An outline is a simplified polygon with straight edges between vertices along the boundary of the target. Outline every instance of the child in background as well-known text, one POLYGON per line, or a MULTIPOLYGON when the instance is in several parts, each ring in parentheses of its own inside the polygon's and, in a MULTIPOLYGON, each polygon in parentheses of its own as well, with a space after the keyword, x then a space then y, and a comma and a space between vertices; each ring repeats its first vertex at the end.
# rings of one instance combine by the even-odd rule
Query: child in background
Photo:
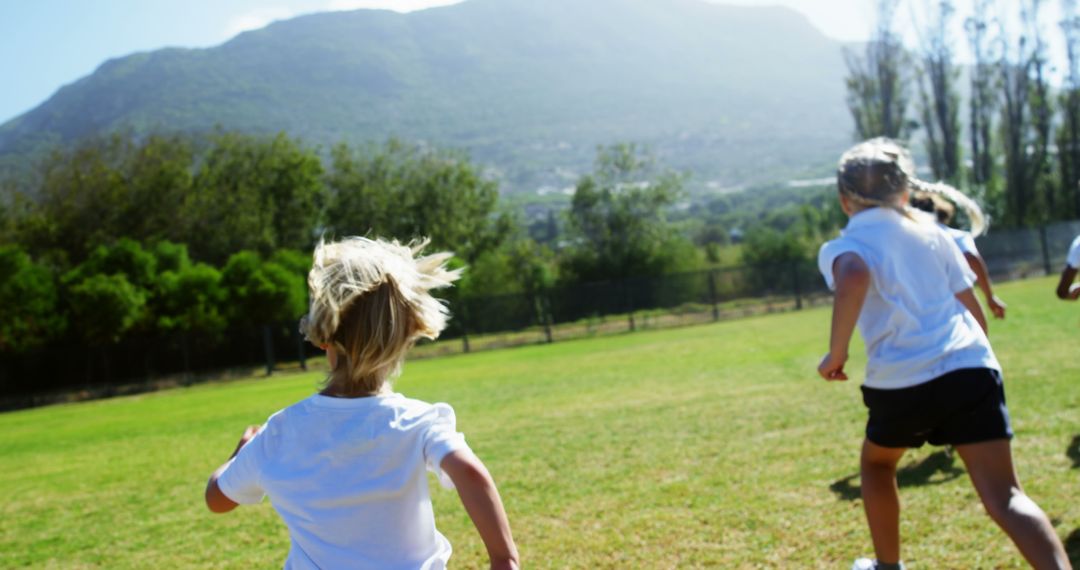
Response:
MULTIPOLYGON (((991 281, 986 263, 978 251, 972 233, 948 226, 955 215, 956 206, 940 194, 921 191, 912 193, 911 205, 915 208, 934 215, 937 221, 938 226, 952 238, 960 250, 976 277, 976 283, 982 291, 991 312, 997 319, 1004 319, 1007 305, 993 293, 991 281)), ((963 200, 968 203, 971 200, 964 195, 963 200)))
POLYGON ((431 404, 407 398, 390 390, 389 381, 399 372, 407 350, 420 338, 435 339, 447 324, 447 310, 429 291, 450 285, 460 274, 446 269, 448 252, 417 258, 424 244, 409 246, 378 240, 352 238, 317 246, 308 279, 311 307, 300 329, 311 342, 326 350, 331 371, 321 391, 270 416, 265 425, 248 428, 232 457, 209 478, 205 498, 211 512, 228 512, 240 504, 256 504, 266 495, 288 527, 291 544, 285 568, 444 569, 451 554, 450 542, 436 530, 425 468, 436 473, 443 486, 455 487, 488 552, 492 568, 517 568, 518 556, 503 505, 491 476, 456 430, 454 412, 448 404, 431 404))
POLYGON ((1061 275, 1056 292, 1058 297, 1063 300, 1076 301, 1080 296, 1080 284, 1075 283, 1077 273, 1080 268, 1080 236, 1077 236, 1072 243, 1067 254, 1066 265, 1061 275))
MULTIPOLYGON (((856 559, 854 569, 902 569, 899 526, 900 508, 895 468, 907 448, 917 448, 928 442, 935 445, 953 445, 967 467, 972 482, 989 515, 1008 535, 1034 568, 1070 568, 1069 560, 1046 514, 1023 492, 1013 466, 1010 442, 1012 435, 999 366, 986 335, 986 321, 971 288, 974 279, 953 240, 922 214, 905 208, 910 190, 953 191, 919 182, 903 164, 911 162, 907 151, 892 141, 876 138, 856 146, 843 155, 838 173, 839 200, 850 220, 840 238, 824 244, 819 255, 819 268, 835 295, 829 351, 819 365, 819 375, 830 381, 847 380, 844 367, 856 322, 865 341, 868 361, 862 396, 870 412, 861 457, 861 490, 877 560, 856 559)), ((983 225, 977 206, 970 214, 977 233, 983 225)))

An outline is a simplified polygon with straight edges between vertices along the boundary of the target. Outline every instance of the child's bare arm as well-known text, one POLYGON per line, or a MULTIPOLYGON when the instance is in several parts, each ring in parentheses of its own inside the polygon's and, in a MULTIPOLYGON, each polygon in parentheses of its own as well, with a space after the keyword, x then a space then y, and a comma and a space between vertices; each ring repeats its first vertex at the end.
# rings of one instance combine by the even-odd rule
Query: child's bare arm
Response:
POLYGON ((1058 297, 1063 300, 1077 300, 1080 296, 1080 284, 1074 283, 1077 275, 1077 270, 1070 266, 1066 266, 1062 273, 1056 292, 1058 297))
POLYGON ((955 295, 958 300, 970 311, 986 334, 988 334, 988 324, 985 316, 976 298, 972 289, 968 288, 955 295))
POLYGON ((829 352, 819 365, 818 372, 825 380, 847 380, 847 376, 843 369, 848 357, 848 348, 871 281, 871 276, 868 266, 857 254, 849 252, 838 256, 833 263, 834 280, 836 288, 832 318, 829 352))
POLYGON ((965 252, 964 256, 969 266, 976 275, 978 285, 982 291, 986 300, 987 304, 995 318, 1001 319, 1005 318, 1006 304, 994 295, 988 269, 982 257, 976 254, 965 252))
MULTIPOLYGON (((228 464, 227 460, 212 474, 208 481, 204 497, 209 510, 215 513, 226 513, 236 508, 238 504, 225 495, 221 490, 218 484, 218 479, 228 464)), ((242 447, 258 433, 260 426, 249 426, 245 431, 238 444, 229 459, 235 457, 242 447)))
POLYGON ((452 451, 441 460, 440 467, 450 478, 454 484, 461 500, 487 549, 492 569, 509 570, 518 568, 518 554, 510 529, 509 522, 493 479, 482 462, 470 451, 452 451))

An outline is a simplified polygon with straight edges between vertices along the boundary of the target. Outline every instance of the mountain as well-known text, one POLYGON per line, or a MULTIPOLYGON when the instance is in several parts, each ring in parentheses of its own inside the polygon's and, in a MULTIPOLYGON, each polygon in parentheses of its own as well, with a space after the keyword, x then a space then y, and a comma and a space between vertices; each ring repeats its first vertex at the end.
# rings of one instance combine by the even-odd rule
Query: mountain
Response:
POLYGON ((165 49, 109 60, 90 75, 64 87, 38 107, 0 126, 0 156, 21 156, 43 147, 121 128, 136 131, 201 131, 219 127, 256 132, 284 131, 325 147, 341 140, 356 142, 395 136, 464 149, 503 180, 506 191, 534 190, 541 185, 566 186, 591 165, 596 145, 629 140, 649 145, 665 164, 692 172, 698 185, 726 186, 787 179, 831 163, 850 140, 851 123, 844 105, 842 46, 817 31, 803 16, 786 8, 726 6, 697 0, 471 0, 455 5, 404 14, 375 10, 315 14, 278 22, 207 49, 165 49))

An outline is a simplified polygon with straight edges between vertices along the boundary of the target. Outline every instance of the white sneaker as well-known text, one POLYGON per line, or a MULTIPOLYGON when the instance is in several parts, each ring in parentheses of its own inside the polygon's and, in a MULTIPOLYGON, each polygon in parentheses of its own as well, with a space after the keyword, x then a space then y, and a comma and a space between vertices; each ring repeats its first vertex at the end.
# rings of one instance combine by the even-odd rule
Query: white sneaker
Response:
MULTIPOLYGON (((859 558, 854 561, 852 568, 852 570, 876 570, 877 567, 876 560, 871 559, 867 558, 859 558)), ((902 569, 905 567, 901 561, 900 568, 902 569)))
POLYGON ((874 570, 875 566, 875 561, 871 559, 867 558, 859 558, 854 561, 852 568, 852 570, 874 570))

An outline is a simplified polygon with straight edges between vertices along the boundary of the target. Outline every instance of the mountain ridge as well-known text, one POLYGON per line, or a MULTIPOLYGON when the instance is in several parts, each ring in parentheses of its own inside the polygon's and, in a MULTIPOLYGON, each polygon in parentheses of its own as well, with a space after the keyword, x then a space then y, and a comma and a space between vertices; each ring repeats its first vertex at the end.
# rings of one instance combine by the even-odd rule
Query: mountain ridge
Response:
POLYGON ((804 16, 787 8, 730 6, 693 0, 610 0, 572 1, 470 0, 463 3, 403 14, 380 9, 311 14, 276 22, 209 48, 165 48, 107 60, 91 74, 65 86, 39 106, 0 126, 0 155, 11 155, 125 127, 136 131, 204 131, 218 127, 253 132, 284 131, 317 145, 374 140, 395 136, 463 148, 498 175, 512 192, 566 182, 591 163, 594 145, 629 140, 648 144, 666 164, 726 183, 758 182, 809 170, 849 142, 850 123, 843 102, 843 66, 839 44, 815 29, 804 16))

